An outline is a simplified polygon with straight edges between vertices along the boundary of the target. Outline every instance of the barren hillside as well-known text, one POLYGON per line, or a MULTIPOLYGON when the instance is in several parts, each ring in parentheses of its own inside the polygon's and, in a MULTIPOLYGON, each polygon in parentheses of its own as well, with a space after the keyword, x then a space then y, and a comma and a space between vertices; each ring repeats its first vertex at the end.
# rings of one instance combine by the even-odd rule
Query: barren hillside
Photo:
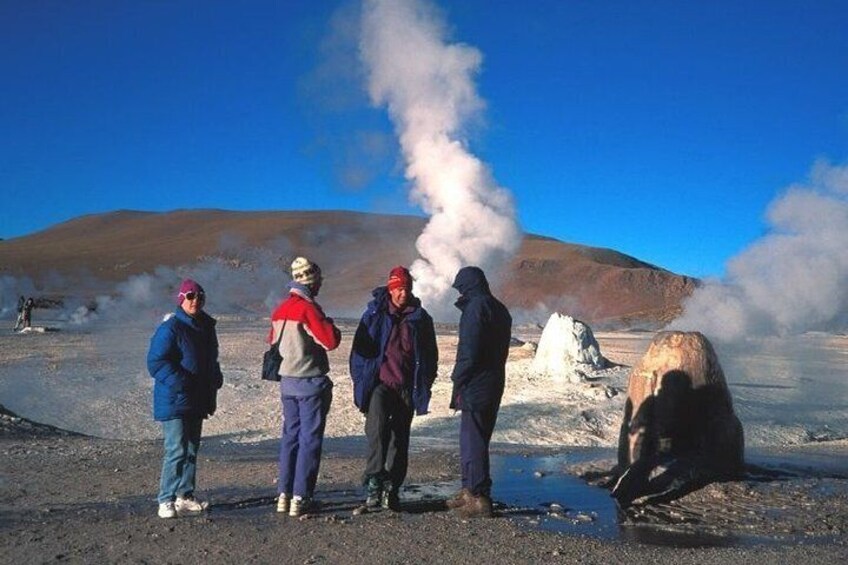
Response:
MULTIPOLYGON (((212 258, 226 263, 233 268, 257 268, 254 250, 266 250, 263 268, 277 268, 284 279, 288 262, 298 253, 314 257, 329 276, 345 283, 329 285, 323 301, 345 308, 360 308, 367 293, 384 279, 385 273, 395 264, 409 264, 416 258, 415 241, 425 223, 424 218, 343 212, 239 212, 216 210, 182 210, 165 213, 125 211, 80 217, 31 235, 0 242, 0 273, 15 276, 29 276, 49 294, 83 292, 92 285, 103 287, 162 266, 174 267, 212 258)), ((586 247, 528 234, 505 276, 494 287, 510 308, 559 310, 600 325, 655 325, 678 313, 681 300, 692 292, 697 282, 611 250, 586 247)))

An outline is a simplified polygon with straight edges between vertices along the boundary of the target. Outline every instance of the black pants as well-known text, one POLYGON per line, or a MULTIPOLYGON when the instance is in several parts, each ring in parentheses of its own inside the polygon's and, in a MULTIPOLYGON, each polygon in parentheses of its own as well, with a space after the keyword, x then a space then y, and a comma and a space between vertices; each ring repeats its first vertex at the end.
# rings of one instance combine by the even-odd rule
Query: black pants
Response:
POLYGON ((365 429, 369 449, 365 472, 365 481, 374 476, 381 480, 390 480, 394 489, 399 488, 407 475, 410 431, 413 414, 412 408, 406 404, 399 393, 380 383, 372 393, 366 418, 365 429))

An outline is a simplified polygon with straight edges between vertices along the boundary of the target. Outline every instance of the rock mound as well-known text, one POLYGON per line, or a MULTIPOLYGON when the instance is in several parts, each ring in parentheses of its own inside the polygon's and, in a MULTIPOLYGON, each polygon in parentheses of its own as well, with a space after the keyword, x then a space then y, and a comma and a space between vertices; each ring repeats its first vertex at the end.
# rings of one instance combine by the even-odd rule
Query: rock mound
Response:
POLYGON ((534 371, 558 379, 562 379, 572 382, 580 382, 580 373, 591 372, 609 367, 609 363, 601 354, 599 345, 590 327, 586 324, 569 316, 555 312, 550 317, 544 328, 537 347, 533 365, 534 371))
POLYGON ((719 478, 739 475, 744 469, 744 438, 742 426, 734 412, 732 401, 724 374, 712 345, 703 335, 697 332, 660 332, 652 341, 645 355, 630 375, 625 412, 620 434, 618 461, 623 476, 616 488, 620 502, 628 503, 639 496, 649 495, 659 490, 678 491, 719 478))

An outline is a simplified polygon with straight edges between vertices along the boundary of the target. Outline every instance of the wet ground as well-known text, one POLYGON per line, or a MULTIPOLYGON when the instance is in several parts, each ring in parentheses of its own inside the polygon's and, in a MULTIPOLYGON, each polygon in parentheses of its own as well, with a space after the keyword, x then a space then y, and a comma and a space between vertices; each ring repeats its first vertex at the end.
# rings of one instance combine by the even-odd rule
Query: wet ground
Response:
MULTIPOLYGON (((604 448, 571 448, 564 452, 519 452, 513 447, 495 448, 490 461, 496 514, 522 529, 589 538, 609 542, 626 542, 680 548, 713 547, 742 548, 766 545, 826 544, 840 540, 848 530, 848 474, 839 456, 831 450, 811 446, 780 451, 752 451, 748 459, 748 473, 743 480, 708 485, 679 499, 661 504, 636 505, 623 511, 599 484, 598 476, 612 467, 613 450, 604 448)), ((411 472, 423 459, 434 467, 428 470, 429 481, 409 479, 401 492, 403 514, 415 515, 446 512, 444 501, 459 489, 456 454, 441 447, 413 450, 411 472)), ((322 506, 319 515, 330 521, 343 523, 358 519, 353 511, 361 505, 363 493, 358 484, 359 461, 365 448, 361 438, 328 441, 327 450, 333 456, 350 461, 353 479, 341 488, 318 487, 322 506)), ((250 489, 220 490, 215 495, 229 502, 213 505, 213 513, 267 513, 273 508, 274 496, 249 496, 250 489)), ((208 447, 210 453, 220 458, 273 461, 276 457, 276 441, 253 444, 221 444, 208 447)), ((322 483, 337 477, 336 473, 322 471, 322 483)))
POLYGON ((301 520, 274 513, 276 441, 240 445, 221 437, 209 439, 202 449, 199 470, 200 496, 212 502, 208 513, 198 517, 164 521, 156 517, 155 495, 162 449, 159 442, 106 440, 59 432, 21 419, 0 418, 0 554, 3 562, 95 562, 330 563, 366 561, 370 563, 535 562, 661 562, 715 564, 763 562, 843 562, 848 556, 846 479, 802 467, 797 474, 770 471, 743 481, 711 485, 674 502, 618 514, 606 491, 577 478, 587 470, 603 468, 607 451, 590 449, 530 454, 498 449, 492 459, 497 516, 490 520, 465 520, 444 508, 444 499, 458 488, 458 460, 454 450, 419 448, 412 455, 408 483, 402 494, 402 511, 353 515, 361 500, 362 445, 357 438, 329 441, 322 465, 318 497, 324 504, 316 514, 301 520))

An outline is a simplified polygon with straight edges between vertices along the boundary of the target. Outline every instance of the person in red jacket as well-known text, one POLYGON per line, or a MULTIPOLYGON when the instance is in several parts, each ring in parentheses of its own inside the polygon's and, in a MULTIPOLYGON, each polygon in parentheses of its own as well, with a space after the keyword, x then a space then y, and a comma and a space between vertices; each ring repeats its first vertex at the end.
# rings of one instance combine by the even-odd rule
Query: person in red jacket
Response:
POLYGON ((308 513, 312 505, 320 463, 326 418, 331 404, 333 384, 328 375, 329 367, 327 352, 337 348, 340 343, 340 332, 331 318, 328 318, 315 300, 323 281, 320 266, 303 257, 297 257, 291 265, 292 280, 289 284, 289 296, 273 312, 269 344, 278 341, 282 360, 279 372, 283 419, 279 466, 277 512, 298 516, 308 513))

